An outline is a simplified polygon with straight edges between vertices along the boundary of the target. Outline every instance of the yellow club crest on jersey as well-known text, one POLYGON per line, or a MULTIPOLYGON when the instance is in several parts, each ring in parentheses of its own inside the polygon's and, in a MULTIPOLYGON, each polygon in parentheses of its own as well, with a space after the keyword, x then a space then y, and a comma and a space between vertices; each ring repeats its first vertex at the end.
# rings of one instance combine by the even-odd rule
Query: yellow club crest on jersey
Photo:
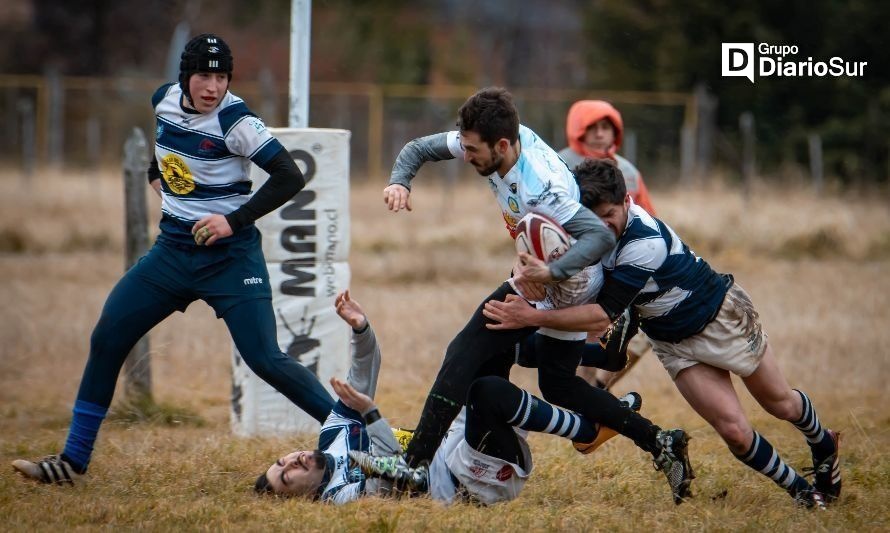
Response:
POLYGON ((520 212, 519 207, 517 200, 513 197, 509 197, 508 200, 508 205, 511 211, 518 214, 520 212))
POLYGON ((187 164, 181 158, 174 154, 169 154, 164 156, 161 162, 161 169, 162 175, 169 188, 176 194, 183 195, 187 194, 194 190, 196 186, 194 179, 187 164))

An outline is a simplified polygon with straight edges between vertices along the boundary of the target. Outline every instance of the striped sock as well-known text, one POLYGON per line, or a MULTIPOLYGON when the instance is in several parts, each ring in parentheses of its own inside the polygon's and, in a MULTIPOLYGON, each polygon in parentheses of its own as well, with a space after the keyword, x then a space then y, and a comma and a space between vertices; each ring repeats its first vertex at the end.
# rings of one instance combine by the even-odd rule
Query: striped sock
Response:
POLYGON ((835 446, 833 441, 823 429, 810 399, 804 392, 794 389, 800 395, 802 402, 802 413, 801 418, 793 423, 805 436, 813 452, 820 460, 829 456, 835 452, 835 446))
POLYGON ((803 490, 810 490, 811 486, 806 480, 797 474, 795 470, 786 464, 768 441, 755 431, 752 446, 748 451, 741 455, 735 455, 739 460, 751 468, 769 477, 778 485, 793 495, 803 490))
POLYGON ((556 435, 580 442, 589 442, 596 438, 597 430, 585 419, 577 414, 550 404, 523 390, 520 404, 515 414, 507 422, 515 427, 529 431, 542 432, 556 435))
POLYGON ((107 413, 107 409, 98 405, 77 399, 73 409, 73 416, 64 450, 62 456, 74 469, 77 473, 81 474, 85 472, 91 456, 99 428, 107 413))

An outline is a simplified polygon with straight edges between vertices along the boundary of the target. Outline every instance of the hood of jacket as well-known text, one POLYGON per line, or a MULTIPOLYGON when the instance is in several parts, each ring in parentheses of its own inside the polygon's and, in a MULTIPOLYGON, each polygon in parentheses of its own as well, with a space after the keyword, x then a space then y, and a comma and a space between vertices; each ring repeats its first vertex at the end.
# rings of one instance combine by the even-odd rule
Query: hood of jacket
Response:
POLYGON ((582 100, 574 103, 568 113, 566 123, 566 135, 569 147, 577 153, 590 158, 613 158, 622 143, 623 137, 623 123, 620 113, 610 103, 600 100, 582 100), (606 152, 594 151, 587 147, 583 141, 586 131, 589 127, 602 119, 609 119, 615 130, 615 142, 606 152))

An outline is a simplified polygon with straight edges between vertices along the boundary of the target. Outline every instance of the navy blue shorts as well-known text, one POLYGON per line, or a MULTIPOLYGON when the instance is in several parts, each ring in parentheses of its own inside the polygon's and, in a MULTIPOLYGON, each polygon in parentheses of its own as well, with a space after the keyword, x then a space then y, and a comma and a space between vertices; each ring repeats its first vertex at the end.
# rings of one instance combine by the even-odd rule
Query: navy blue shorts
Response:
POLYGON ((197 299, 205 300, 214 310, 218 318, 223 316, 228 309, 245 300, 260 299, 272 299, 268 272, 262 251, 260 231, 256 230, 251 238, 217 246, 192 246, 169 242, 161 236, 149 252, 134 265, 127 276, 135 276, 152 287, 154 293, 172 302, 179 311, 184 311, 191 302, 197 299))

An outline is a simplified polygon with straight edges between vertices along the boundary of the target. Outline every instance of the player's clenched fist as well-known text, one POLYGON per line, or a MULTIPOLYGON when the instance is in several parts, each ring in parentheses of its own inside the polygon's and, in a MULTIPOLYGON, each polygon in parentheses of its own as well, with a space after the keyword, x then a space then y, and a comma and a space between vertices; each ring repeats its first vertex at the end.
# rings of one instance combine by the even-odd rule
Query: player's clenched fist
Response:
POLYGON ((383 199, 389 210, 396 212, 402 209, 405 209, 411 212, 412 209, 410 205, 410 190, 403 186, 397 184, 393 184, 386 187, 383 192, 383 199))

